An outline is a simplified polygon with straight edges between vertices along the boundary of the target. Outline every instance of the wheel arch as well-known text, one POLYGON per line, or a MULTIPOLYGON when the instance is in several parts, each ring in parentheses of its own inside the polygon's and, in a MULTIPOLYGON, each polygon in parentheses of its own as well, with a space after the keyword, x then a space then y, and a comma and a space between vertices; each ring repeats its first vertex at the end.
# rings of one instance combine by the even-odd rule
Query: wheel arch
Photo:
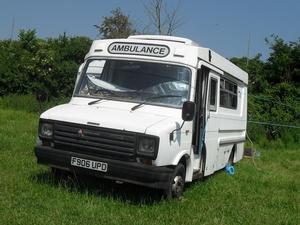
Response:
POLYGON ((185 167, 186 172, 185 181, 188 182, 192 181, 192 179, 193 169, 190 155, 190 151, 186 150, 184 151, 183 151, 175 157, 175 158, 172 163, 172 165, 179 165, 177 164, 182 163, 185 167))

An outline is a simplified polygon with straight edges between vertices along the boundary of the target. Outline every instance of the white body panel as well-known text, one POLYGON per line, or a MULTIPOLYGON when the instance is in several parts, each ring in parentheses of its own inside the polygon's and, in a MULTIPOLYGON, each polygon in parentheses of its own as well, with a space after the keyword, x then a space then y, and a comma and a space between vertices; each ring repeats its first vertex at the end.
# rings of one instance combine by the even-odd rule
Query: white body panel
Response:
MULTIPOLYGON (((243 142, 245 138, 246 130, 247 108, 247 89, 248 77, 247 73, 243 71, 226 59, 209 49, 201 47, 188 39, 162 36, 134 36, 127 39, 111 40, 98 40, 94 41, 89 52, 86 56, 86 60, 93 58, 131 60, 136 60, 183 65, 188 67, 192 70, 192 75, 190 97, 189 101, 194 101, 196 91, 197 70, 204 66, 210 69, 209 77, 214 77, 218 82, 217 106, 216 111, 207 111, 205 135, 206 155, 206 160, 205 175, 209 175, 225 166, 231 152, 235 145, 235 150, 234 161, 236 162, 242 159, 243 153, 243 142), (169 51, 168 55, 161 57, 157 57, 149 55, 133 54, 118 54, 118 52, 109 53, 109 46, 113 43, 126 43, 162 45, 168 47, 169 51), (219 90, 220 78, 225 76, 236 82, 238 87, 238 104, 235 110, 220 107, 219 98, 219 90)), ((193 171, 198 168, 199 156, 194 154, 192 143, 193 132, 193 122, 186 122, 180 131, 174 132, 174 139, 170 140, 170 134, 174 129, 179 128, 182 123, 181 114, 181 109, 162 106, 150 105, 144 105, 134 111, 130 110, 138 103, 112 100, 103 100, 93 105, 87 105, 94 98, 85 98, 73 97, 69 103, 52 108, 41 115, 41 119, 45 119, 69 122, 86 125, 90 123, 103 127, 154 135, 159 137, 159 148, 157 158, 151 162, 156 166, 162 166, 177 165, 180 160, 185 156, 186 164, 186 181, 192 181, 193 177, 193 171)), ((81 71, 83 66, 80 67, 79 76, 81 71)))
MULTIPOLYGON (((211 174, 215 171, 224 168, 226 165, 234 145, 236 145, 236 148, 234 158, 234 163, 242 159, 244 146, 243 142, 245 139, 246 131, 247 109, 247 86, 240 81, 237 81, 238 85, 238 102, 237 109, 229 109, 222 107, 217 107, 216 111, 207 111, 208 114, 206 130, 206 137, 205 141, 207 150, 208 148, 206 159, 207 165, 205 175, 211 174)), ((217 79, 219 83, 220 81, 221 74, 211 71, 209 76, 217 79)), ((218 88, 217 105, 220 105, 219 100, 220 102, 219 94, 220 92, 218 88)))

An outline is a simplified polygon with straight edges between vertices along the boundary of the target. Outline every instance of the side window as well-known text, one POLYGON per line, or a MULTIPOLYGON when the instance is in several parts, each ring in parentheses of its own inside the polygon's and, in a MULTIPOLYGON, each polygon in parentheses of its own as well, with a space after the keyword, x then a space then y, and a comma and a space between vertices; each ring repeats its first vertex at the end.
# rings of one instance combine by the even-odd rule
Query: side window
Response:
POLYGON ((220 106, 223 107, 233 109, 237 109, 237 84, 234 83, 226 79, 222 78, 220 80, 220 106))
POLYGON ((100 79, 100 78, 102 75, 103 69, 106 61, 104 60, 95 60, 91 61, 88 65, 86 72, 87 75, 90 76, 100 79))
POLYGON ((210 84, 209 88, 210 86, 209 97, 209 110, 212 111, 216 111, 217 107, 217 81, 218 83, 217 79, 213 78, 211 78, 210 80, 210 84))

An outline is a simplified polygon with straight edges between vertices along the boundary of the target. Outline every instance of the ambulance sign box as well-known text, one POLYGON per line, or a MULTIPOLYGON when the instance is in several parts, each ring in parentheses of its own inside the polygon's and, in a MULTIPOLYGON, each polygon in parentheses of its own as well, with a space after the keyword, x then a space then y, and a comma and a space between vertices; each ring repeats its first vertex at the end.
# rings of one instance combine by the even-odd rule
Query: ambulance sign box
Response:
POLYGON ((113 42, 108 48, 108 52, 112 54, 118 54, 137 55, 147 56, 158 57, 165 57, 169 54, 170 50, 168 46, 164 45, 143 44, 135 43, 131 43, 113 42))

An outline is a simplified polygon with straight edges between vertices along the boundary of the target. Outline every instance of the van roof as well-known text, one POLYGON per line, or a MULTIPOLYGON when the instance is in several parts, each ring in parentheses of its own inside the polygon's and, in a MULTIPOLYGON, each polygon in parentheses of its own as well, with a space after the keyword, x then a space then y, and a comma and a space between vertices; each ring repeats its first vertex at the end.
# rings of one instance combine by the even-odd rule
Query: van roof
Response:
POLYGON ((200 46, 195 42, 189 39, 185 38, 172 36, 160 35, 133 35, 131 36, 130 36, 126 39, 130 39, 147 40, 154 40, 161 41, 174 42, 181 43, 187 45, 198 47, 200 46))
POLYGON ((120 57, 124 58, 124 56, 132 58, 143 59, 147 58, 152 60, 156 60, 168 62, 176 62, 186 64, 197 68, 199 60, 209 64, 214 67, 242 81, 243 83, 248 84, 248 74, 244 71, 234 64, 229 60, 210 49, 200 46, 195 42, 191 40, 186 38, 170 36, 158 35, 134 35, 124 39, 113 39, 95 40, 92 45, 89 52, 86 57, 97 56, 112 57, 112 54, 108 51, 109 46, 115 43, 123 44, 150 45, 161 45, 168 46, 169 50, 168 55, 159 58, 157 57, 134 54, 114 54, 114 57, 120 57))

